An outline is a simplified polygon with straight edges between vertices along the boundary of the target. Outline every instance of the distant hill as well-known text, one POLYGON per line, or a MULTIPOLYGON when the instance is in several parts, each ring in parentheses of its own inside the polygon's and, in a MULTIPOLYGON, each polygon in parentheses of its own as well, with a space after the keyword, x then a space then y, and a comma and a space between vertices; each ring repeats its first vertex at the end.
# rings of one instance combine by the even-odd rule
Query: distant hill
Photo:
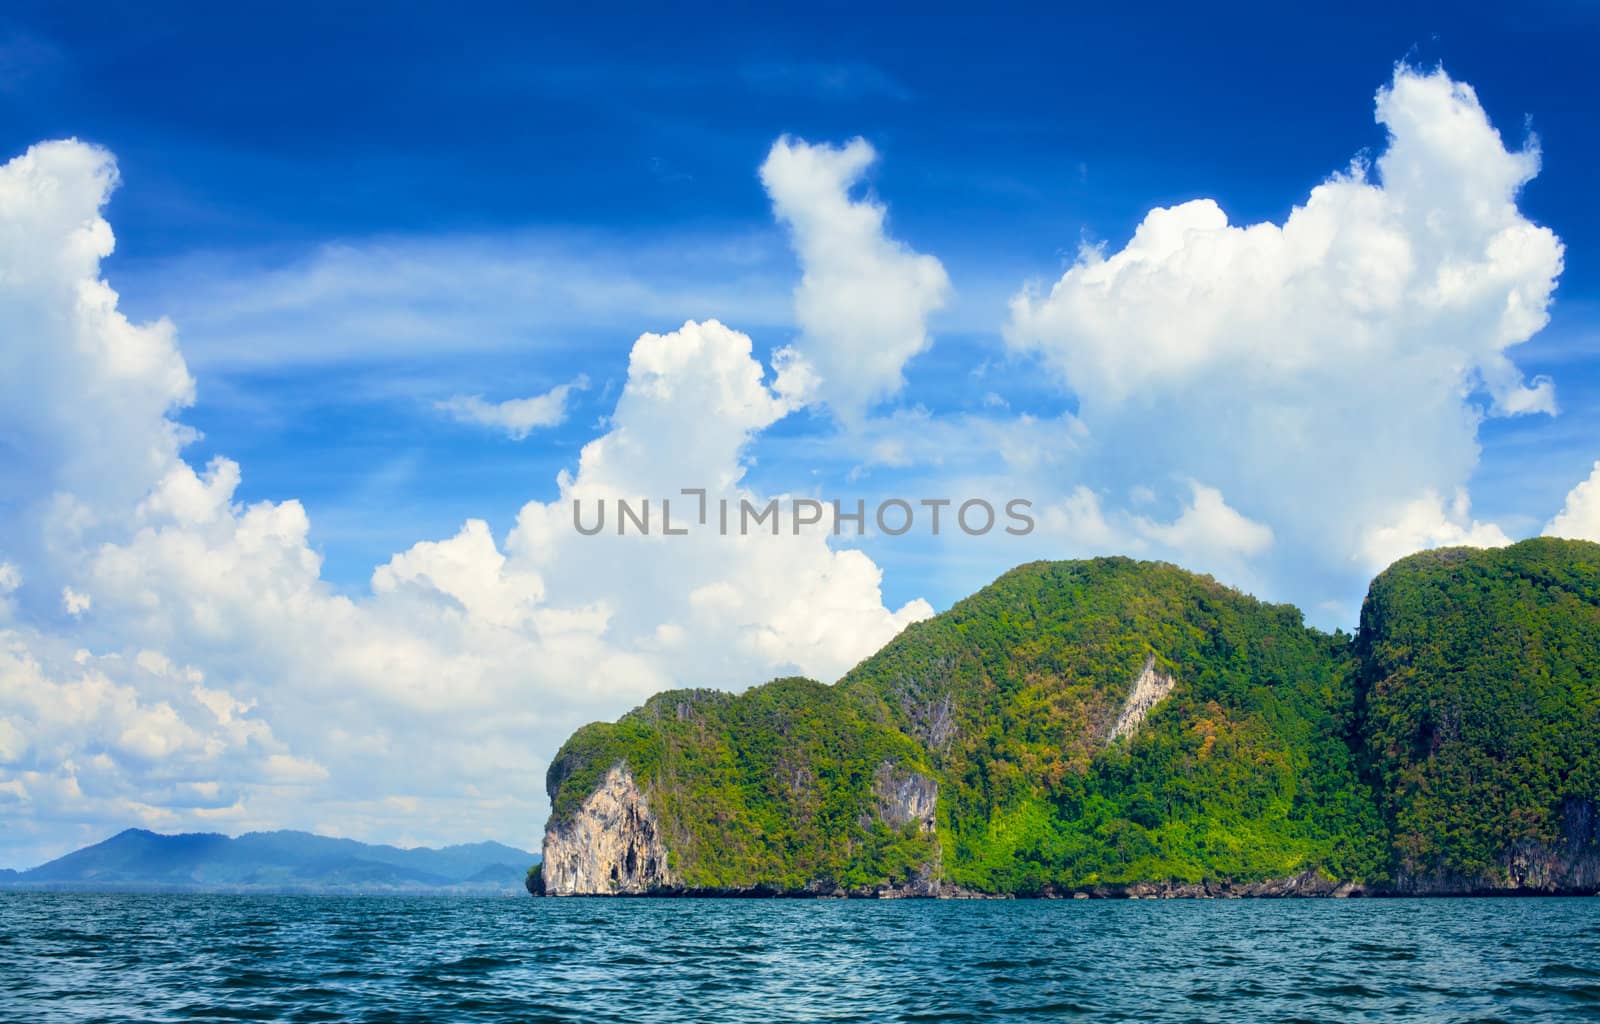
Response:
POLYGON ((494 842, 427 848, 404 849, 291 831, 249 833, 236 838, 214 833, 161 834, 141 829, 131 829, 25 872, 0 871, 0 887, 40 889, 303 892, 492 892, 521 886, 528 867, 538 862, 538 855, 494 842))

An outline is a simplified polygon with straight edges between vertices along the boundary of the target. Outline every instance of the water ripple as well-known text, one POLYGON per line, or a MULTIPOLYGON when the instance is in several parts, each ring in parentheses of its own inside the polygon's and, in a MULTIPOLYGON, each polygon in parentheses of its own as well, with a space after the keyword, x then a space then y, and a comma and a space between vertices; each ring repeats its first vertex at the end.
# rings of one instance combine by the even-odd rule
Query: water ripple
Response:
POLYGON ((1600 1020, 1600 900, 1529 900, 911 902, 696 900, 647 901, 118 895, 3 893, 0 901, 0 1020, 76 1024, 131 1021, 584 1022, 957 1022, 1072 1020, 1159 1022, 1600 1020))

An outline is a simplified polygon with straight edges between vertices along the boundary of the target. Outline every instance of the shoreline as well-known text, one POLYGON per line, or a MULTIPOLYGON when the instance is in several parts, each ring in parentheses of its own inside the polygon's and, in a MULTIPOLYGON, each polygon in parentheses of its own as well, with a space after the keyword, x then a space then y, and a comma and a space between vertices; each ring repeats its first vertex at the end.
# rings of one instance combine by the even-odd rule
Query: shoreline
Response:
POLYGON ((1600 886, 1579 888, 1467 885, 1430 885, 1402 886, 1331 880, 1312 871, 1296 876, 1249 882, 1218 881, 1194 883, 1166 882, 1116 883, 1028 893, 991 893, 949 885, 923 883, 910 887, 881 885, 851 889, 818 886, 787 890, 760 885, 748 887, 658 887, 633 891, 547 893, 530 878, 526 890, 536 898, 567 899, 785 899, 914 900, 1122 900, 1347 899, 1516 898, 1590 898, 1600 896, 1600 886))

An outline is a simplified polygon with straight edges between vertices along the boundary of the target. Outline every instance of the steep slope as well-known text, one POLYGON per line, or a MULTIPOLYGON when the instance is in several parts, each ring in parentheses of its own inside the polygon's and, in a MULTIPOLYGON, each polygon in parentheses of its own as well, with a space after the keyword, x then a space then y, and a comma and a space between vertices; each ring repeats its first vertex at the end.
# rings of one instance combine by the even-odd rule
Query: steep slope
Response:
POLYGON ((1344 736, 1353 706, 1343 640, 1307 629, 1294 609, 1262 603, 1170 565, 1106 559, 1024 566, 937 618, 914 626, 832 688, 804 680, 782 680, 737 696, 701 691, 663 694, 614 725, 586 726, 563 747, 548 775, 553 814, 546 838, 544 888, 560 893, 739 890, 1041 893, 1157 879, 1184 882, 1281 878, 1317 869, 1346 878, 1367 878, 1382 862, 1381 830, 1369 792, 1358 782, 1344 736))
POLYGON ((1111 559, 1021 566, 941 616, 912 626, 838 684, 867 701, 881 721, 918 739, 941 782, 940 828, 947 880, 984 891, 1027 893, 1142 881, 1262 880, 1319 869, 1341 878, 1366 880, 1382 871, 1381 831, 1368 791, 1358 780, 1346 740, 1355 701, 1346 670, 1347 640, 1308 629, 1293 607, 1268 605, 1171 565, 1111 559))
POLYGON ((927 895, 1000 894, 1597 892, 1600 875, 1600 544, 1540 539, 1497 550, 1443 549, 1403 559, 1372 583, 1356 639, 1307 629, 1295 608, 1267 604, 1170 565, 1113 558, 1022 566, 938 617, 912 626, 832 687, 786 679, 738 696, 694 690, 662 695, 614 725, 587 726, 564 747, 546 780, 555 809, 546 837, 550 892, 836 892, 927 895))
POLYGON ((1472 891, 1517 888, 1587 891, 1600 887, 1600 846, 1596 845, 1596 809, 1600 794, 1600 544, 1538 538, 1499 550, 1444 549, 1407 557, 1376 578, 1363 608, 1359 643, 1365 742, 1385 815, 1394 831, 1396 879, 1409 891, 1472 891))
POLYGON ((773 682, 736 696, 706 689, 662 693, 616 723, 588 725, 566 742, 547 773, 553 811, 546 835, 541 884, 551 894, 669 891, 831 891, 837 887, 862 887, 929 874, 937 857, 921 752, 907 737, 867 719, 844 691, 796 677, 773 682))

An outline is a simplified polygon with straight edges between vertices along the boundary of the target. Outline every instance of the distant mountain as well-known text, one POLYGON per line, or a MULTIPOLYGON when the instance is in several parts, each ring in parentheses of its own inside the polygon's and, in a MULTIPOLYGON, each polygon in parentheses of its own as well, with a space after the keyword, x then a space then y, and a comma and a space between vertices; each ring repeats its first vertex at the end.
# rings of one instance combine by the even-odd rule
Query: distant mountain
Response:
POLYGON ((162 834, 131 828, 111 838, 27 871, 0 871, 0 888, 192 891, 329 892, 491 892, 521 886, 528 867, 538 862, 538 855, 491 841, 440 848, 403 849, 293 831, 247 833, 237 838, 212 833, 162 834))

